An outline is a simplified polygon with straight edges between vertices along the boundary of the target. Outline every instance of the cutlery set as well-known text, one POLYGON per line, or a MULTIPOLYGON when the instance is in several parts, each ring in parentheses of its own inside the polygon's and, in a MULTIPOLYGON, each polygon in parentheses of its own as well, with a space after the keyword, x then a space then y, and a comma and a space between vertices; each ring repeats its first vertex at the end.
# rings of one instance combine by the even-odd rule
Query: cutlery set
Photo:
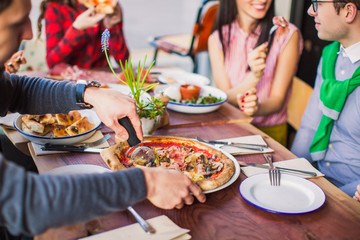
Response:
POLYGON ((199 137, 196 137, 196 140, 209 144, 211 144, 221 148, 221 147, 226 146, 230 146, 235 147, 252 150, 263 152, 266 150, 264 149, 268 147, 268 146, 264 144, 257 144, 241 143, 237 143, 229 141, 225 141, 209 140, 205 140, 199 137))

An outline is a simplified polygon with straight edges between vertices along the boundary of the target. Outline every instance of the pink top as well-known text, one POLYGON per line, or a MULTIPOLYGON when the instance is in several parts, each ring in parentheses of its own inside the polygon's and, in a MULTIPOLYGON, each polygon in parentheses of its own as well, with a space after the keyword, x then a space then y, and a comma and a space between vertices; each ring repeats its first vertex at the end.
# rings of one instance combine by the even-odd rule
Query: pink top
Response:
MULTIPOLYGON (((231 25, 230 53, 227 52, 225 59, 225 67, 232 87, 238 86, 246 76, 248 67, 247 60, 247 53, 251 51, 254 48, 259 36, 260 30, 260 26, 256 29, 254 34, 246 34, 240 27, 236 19, 231 25)), ((279 37, 277 36, 278 31, 277 31, 271 48, 267 58, 266 59, 266 66, 263 77, 258 84, 256 88, 259 102, 266 100, 270 95, 277 60, 280 54, 283 50, 294 32, 298 30, 296 26, 290 23, 288 26, 289 31, 279 37)), ((252 123, 258 126, 272 126, 281 124, 287 122, 287 106, 291 92, 291 86, 290 84, 284 104, 280 111, 268 116, 255 116, 252 123)), ((228 26, 224 26, 223 30, 224 39, 227 43, 228 26)), ((217 30, 213 33, 218 41, 221 48, 222 46, 219 37, 218 31, 217 30)), ((300 36, 299 47, 299 57, 302 51, 303 42, 300 36)), ((295 68, 294 75, 296 70, 295 68)))

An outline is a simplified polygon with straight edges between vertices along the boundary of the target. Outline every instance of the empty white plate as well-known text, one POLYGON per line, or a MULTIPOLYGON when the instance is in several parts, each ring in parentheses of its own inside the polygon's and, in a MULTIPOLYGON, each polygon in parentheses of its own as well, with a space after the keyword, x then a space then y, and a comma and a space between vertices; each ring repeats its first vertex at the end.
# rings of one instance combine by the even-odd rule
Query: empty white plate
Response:
POLYGON ((239 190, 243 198, 251 204, 266 211, 283 214, 302 214, 314 211, 322 206, 325 201, 325 194, 317 185, 308 180, 294 176, 285 174, 281 174, 281 182, 280 186, 270 186, 269 174, 259 174, 246 178, 241 184, 239 190))

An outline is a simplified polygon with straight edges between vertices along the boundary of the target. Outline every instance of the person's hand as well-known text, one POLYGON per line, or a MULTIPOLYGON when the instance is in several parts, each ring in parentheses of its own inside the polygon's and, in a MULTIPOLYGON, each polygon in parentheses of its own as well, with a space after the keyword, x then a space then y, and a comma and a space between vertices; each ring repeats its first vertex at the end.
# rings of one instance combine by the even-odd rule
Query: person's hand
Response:
POLYGON ((360 202, 360 184, 358 185, 357 186, 357 192, 356 190, 355 194, 353 198, 358 201, 360 202))
POLYGON ((95 109, 97 114, 103 123, 107 126, 114 130, 117 137, 120 141, 126 141, 129 136, 127 131, 119 124, 118 120, 126 116, 128 117, 132 124, 137 134, 137 137, 142 141, 143 137, 140 120, 136 110, 135 100, 129 96, 123 94, 117 91, 112 90, 110 89, 89 87, 91 88, 86 88, 84 95, 84 102, 92 105, 95 109))
POLYGON ((258 108, 258 98, 256 94, 256 89, 254 88, 252 88, 248 90, 244 95, 240 94, 237 95, 237 102, 239 107, 246 115, 251 116, 252 116, 257 112, 258 108))
POLYGON ((261 79, 263 75, 263 70, 264 70, 266 66, 265 62, 267 54, 267 47, 268 43, 263 43, 261 45, 249 52, 247 59, 248 64, 250 67, 251 71, 254 75, 257 78, 261 79))
POLYGON ((80 30, 84 30, 88 28, 96 27, 103 18, 104 20, 105 14, 101 14, 96 12, 95 9, 95 7, 88 9, 79 15, 74 21, 72 26, 76 29, 80 30))
POLYGON ((19 69, 21 64, 25 64, 27 62, 25 58, 21 55, 23 55, 23 51, 21 50, 12 55, 10 59, 5 63, 5 70, 10 73, 16 73, 19 69))
POLYGON ((114 12, 111 14, 107 14, 103 20, 104 27, 109 29, 115 25, 121 22, 122 20, 122 11, 120 6, 118 2, 114 9, 114 12))
POLYGON ((142 168, 144 173, 147 190, 147 197, 150 202, 156 206, 163 209, 171 209, 175 208, 180 209, 185 205, 183 204, 190 205, 193 203, 195 196, 199 202, 204 203, 206 200, 206 198, 199 186, 198 186, 186 176, 179 171, 160 168, 142 168))

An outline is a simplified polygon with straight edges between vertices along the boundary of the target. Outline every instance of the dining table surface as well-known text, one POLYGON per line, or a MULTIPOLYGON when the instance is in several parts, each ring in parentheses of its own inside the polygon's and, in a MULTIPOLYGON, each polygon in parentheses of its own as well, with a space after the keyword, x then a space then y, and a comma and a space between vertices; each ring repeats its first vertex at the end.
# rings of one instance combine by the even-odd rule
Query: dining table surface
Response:
MULTIPOLYGON (((343 192, 323 177, 308 179, 321 188, 325 194, 326 198, 325 203, 317 210, 304 214, 281 214, 269 212, 252 205, 243 198, 239 191, 239 185, 247 178, 242 171, 240 176, 230 185, 224 189, 207 194, 205 203, 195 202, 191 205, 185 205, 182 209, 166 210, 155 207, 147 199, 132 206, 145 220, 162 215, 166 215, 176 224, 182 228, 189 229, 192 239, 322 239, 360 239, 360 203, 343 192)), ((247 117, 237 108, 225 102, 216 112, 200 114, 190 114, 180 113, 169 110, 169 124, 155 130, 151 135, 162 136, 179 136, 193 139, 197 137, 210 140, 224 139, 243 136, 260 135, 274 151, 272 154, 274 162, 298 158, 293 153, 251 124, 251 119, 247 117)), ((136 221, 129 211, 124 210, 86 222, 55 228, 48 229, 45 233, 35 236, 35 240, 69 240, 88 236, 136 223, 136 221)), ((61 166, 81 164, 90 164, 109 168, 98 153, 81 153, 69 152, 58 154, 36 155, 31 143, 27 145, 40 174, 61 166)), ((264 164, 265 160, 262 154, 235 155, 234 158, 247 163, 255 163, 264 164)), ((113 135, 108 141, 110 145, 116 144, 114 134, 110 128, 103 126, 100 131, 113 135)))

